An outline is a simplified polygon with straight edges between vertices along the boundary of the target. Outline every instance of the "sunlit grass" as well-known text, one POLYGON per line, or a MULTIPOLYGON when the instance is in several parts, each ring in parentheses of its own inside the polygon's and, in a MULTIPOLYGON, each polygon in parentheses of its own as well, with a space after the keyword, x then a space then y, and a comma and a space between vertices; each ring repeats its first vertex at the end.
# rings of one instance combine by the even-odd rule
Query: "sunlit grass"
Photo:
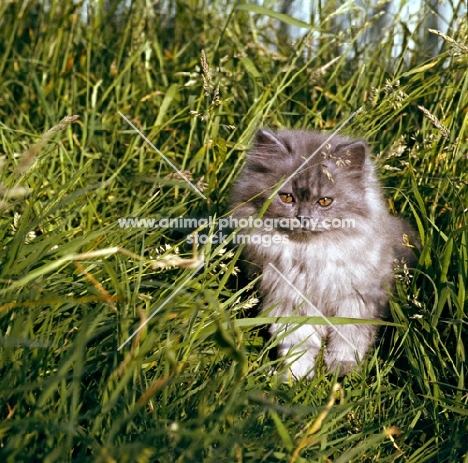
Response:
POLYGON ((364 46, 371 21, 360 29, 334 30, 332 2, 323 4, 315 27, 293 43, 276 36, 279 24, 274 18, 228 2, 222 8, 187 0, 173 7, 174 14, 155 15, 143 0, 106 12, 102 2, 91 2, 86 25, 79 5, 67 0, 42 8, 42 2, 3 2, 0 6, 0 208, 0 405, 0 461, 29 461, 163 462, 182 461, 351 462, 365 461, 446 462, 468 461, 466 441, 468 419, 466 368, 468 254, 467 250, 467 133, 468 81, 465 25, 453 24, 446 34, 455 42, 439 37, 440 55, 431 54, 408 33, 403 34, 400 54, 396 58, 392 33, 364 46), (338 382, 320 367, 314 381, 283 384, 274 372, 283 368, 262 328, 271 320, 255 319, 256 292, 239 276, 240 251, 213 244, 195 256, 181 234, 167 229, 119 228, 119 217, 218 216, 226 213, 228 191, 240 168, 256 127, 333 129, 358 110, 343 132, 366 138, 372 147, 392 212, 408 217, 419 231, 422 243, 417 270, 398 273, 396 294, 391 303, 392 321, 359 372, 338 382), (209 198, 205 201, 125 122, 120 110, 209 198), (71 114, 80 116, 60 132, 47 132, 71 114), (194 274, 199 256, 204 257, 205 266, 194 274), (138 332, 124 347, 118 348, 139 328, 138 332))

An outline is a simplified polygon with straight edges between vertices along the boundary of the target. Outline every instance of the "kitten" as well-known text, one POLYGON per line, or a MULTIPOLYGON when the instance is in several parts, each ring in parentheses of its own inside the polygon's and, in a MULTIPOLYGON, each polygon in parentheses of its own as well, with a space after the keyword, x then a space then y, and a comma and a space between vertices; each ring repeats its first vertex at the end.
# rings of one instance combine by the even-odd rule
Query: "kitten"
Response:
MULTIPOLYGON (((329 135, 309 131, 286 130, 276 133, 262 129, 257 131, 246 165, 234 187, 231 196, 232 217, 238 219, 261 216, 261 209, 265 209, 261 222, 251 222, 242 233, 249 233, 244 252, 250 274, 263 272, 258 289, 262 297, 262 310, 274 317, 300 316, 347 317, 379 320, 385 316, 393 279, 394 259, 404 259, 409 266, 415 264, 415 257, 410 247, 404 244, 404 233, 416 241, 415 233, 405 221, 394 217, 387 211, 365 141, 334 136, 327 142, 329 135), (266 206, 272 193, 271 203, 266 206)), ((345 375, 357 366, 356 356, 362 360, 375 339, 376 325, 297 325, 272 324, 270 334, 277 336, 280 356, 288 356, 289 369, 295 378, 313 377, 316 357, 325 341, 324 360, 329 370, 339 369, 339 375, 345 375)), ((245 219, 239 225, 247 226, 245 219)))

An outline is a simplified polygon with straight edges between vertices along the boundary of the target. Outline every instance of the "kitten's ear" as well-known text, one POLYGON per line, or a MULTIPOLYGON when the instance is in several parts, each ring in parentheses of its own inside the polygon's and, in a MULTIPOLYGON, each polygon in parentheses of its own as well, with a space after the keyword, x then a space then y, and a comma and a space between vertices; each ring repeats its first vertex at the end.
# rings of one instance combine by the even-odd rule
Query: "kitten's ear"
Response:
POLYGON ((258 153, 281 152, 285 154, 289 154, 289 148, 284 141, 280 140, 275 133, 265 129, 259 129, 256 133, 254 138, 253 145, 253 152, 258 154, 258 153))
POLYGON ((335 155, 336 155, 344 160, 349 160, 350 162, 349 167, 353 168, 361 168, 363 165, 367 155, 368 151, 368 147, 366 143, 362 140, 358 140, 350 143, 341 144, 336 147, 335 151, 335 155))

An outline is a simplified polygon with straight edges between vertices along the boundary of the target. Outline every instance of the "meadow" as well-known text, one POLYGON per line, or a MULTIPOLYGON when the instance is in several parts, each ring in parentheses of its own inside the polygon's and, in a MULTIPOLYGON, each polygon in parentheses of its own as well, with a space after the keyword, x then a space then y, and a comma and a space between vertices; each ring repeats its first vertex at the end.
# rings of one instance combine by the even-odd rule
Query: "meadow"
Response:
POLYGON ((85 2, 11 0, 0 3, 0 462, 15 462, 290 462, 468 462, 467 290, 468 286, 468 26, 458 4, 444 34, 428 27, 423 14, 410 29, 407 18, 397 10, 382 28, 378 18, 353 4, 322 0, 310 21, 245 2, 188 0, 160 2, 85 2), (320 364, 314 380, 282 383, 274 371, 284 368, 274 354, 276 342, 264 334, 270 319, 254 312, 259 300, 253 284, 242 277, 241 250, 228 242, 191 248, 181 230, 121 226, 120 218, 224 217, 230 188, 241 169, 256 127, 317 129, 331 132, 342 125, 341 132, 368 140, 392 213, 410 219, 422 239, 416 268, 397 272, 390 320, 383 322, 382 336, 358 372, 342 378, 327 374, 320 364))

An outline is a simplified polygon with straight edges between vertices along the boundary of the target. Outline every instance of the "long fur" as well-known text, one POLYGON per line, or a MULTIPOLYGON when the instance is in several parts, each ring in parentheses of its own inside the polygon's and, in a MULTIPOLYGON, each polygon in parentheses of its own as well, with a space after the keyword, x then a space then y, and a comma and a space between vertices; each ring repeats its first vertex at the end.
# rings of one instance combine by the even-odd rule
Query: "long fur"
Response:
MULTIPOLYGON (((305 217, 321 222, 325 219, 354 220, 355 227, 307 230, 279 228, 270 231, 260 227, 251 229, 250 235, 279 235, 282 239, 267 246, 259 240, 252 240, 244 248, 250 274, 262 273, 259 289, 262 299, 262 311, 269 311, 269 316, 331 316, 373 319, 379 319, 385 316, 393 278, 394 259, 405 259, 408 264, 414 263, 414 253, 402 242, 405 233, 414 237, 414 233, 407 223, 390 215, 385 205, 365 141, 335 136, 326 144, 328 135, 306 131, 281 131, 276 133, 266 130, 258 130, 245 167, 231 193, 231 203, 234 218, 256 217, 276 188, 308 159, 307 163, 279 190, 264 213, 263 219, 305 217), (284 204, 278 195, 283 192, 291 193, 295 200, 292 204, 284 204), (329 207, 319 206, 318 200, 325 197, 334 199, 329 207)), ((342 375, 357 367, 357 358, 362 360, 375 338, 376 328, 372 325, 284 325, 274 324, 269 331, 278 338, 280 356, 288 356, 292 375, 297 378, 313 376, 316 356, 325 341, 325 362, 329 369, 338 369, 342 375)))

